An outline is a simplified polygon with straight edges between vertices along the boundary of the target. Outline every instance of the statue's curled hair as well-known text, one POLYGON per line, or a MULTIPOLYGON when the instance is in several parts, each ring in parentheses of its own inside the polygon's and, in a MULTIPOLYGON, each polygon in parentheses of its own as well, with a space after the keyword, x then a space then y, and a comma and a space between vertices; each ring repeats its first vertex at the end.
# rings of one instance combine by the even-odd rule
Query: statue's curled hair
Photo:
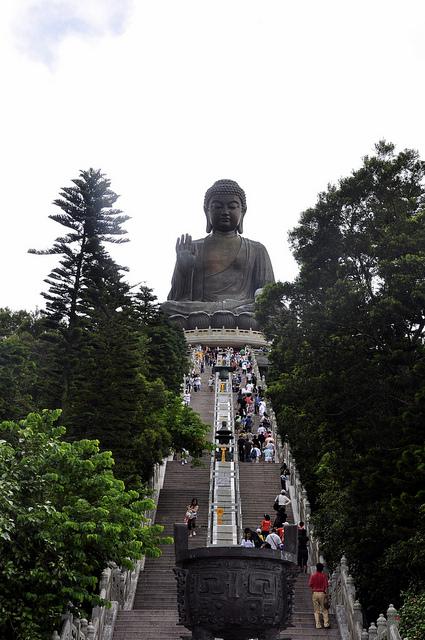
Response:
POLYGON ((244 190, 239 186, 237 182, 232 180, 226 179, 222 179, 215 182, 207 191, 205 195, 204 202, 204 208, 205 212, 207 211, 209 202, 214 196, 224 195, 235 195, 239 197, 241 201, 242 205, 242 210, 244 214, 247 208, 246 201, 246 196, 244 190))

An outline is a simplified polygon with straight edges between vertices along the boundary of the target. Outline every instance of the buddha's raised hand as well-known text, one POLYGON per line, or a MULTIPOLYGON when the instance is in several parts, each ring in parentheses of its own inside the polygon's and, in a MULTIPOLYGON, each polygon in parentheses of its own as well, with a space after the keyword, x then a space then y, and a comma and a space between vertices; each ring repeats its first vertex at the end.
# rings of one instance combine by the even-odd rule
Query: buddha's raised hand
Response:
POLYGON ((192 240, 191 235, 187 234, 183 234, 177 239, 176 246, 177 261, 179 266, 184 270, 188 270, 192 268, 194 264, 195 260, 195 246, 192 240))

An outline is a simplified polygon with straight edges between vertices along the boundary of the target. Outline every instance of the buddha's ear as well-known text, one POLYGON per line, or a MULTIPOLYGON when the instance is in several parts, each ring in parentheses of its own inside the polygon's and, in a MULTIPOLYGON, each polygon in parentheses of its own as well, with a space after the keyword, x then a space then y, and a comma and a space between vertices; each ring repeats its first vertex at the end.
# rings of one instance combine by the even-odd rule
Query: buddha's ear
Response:
POLYGON ((206 232, 209 233, 212 231, 212 226, 210 218, 208 214, 209 213, 206 213, 207 223, 206 228, 206 232))
POLYGON ((243 233, 243 219, 245 214, 243 213, 241 217, 238 225, 237 228, 238 233, 241 234, 243 233))

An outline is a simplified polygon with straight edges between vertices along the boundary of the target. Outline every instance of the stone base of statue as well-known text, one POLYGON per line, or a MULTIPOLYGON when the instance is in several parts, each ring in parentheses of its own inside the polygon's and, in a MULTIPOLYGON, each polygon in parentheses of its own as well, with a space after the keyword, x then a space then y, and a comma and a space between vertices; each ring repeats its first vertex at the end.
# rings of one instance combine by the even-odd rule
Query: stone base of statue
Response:
POLYGON ((192 312, 188 314, 172 314, 168 316, 170 320, 185 330, 213 328, 218 328, 250 330, 259 331, 258 323, 255 319, 253 313, 247 312, 236 313, 225 309, 221 309, 211 313, 201 310, 192 312))
MULTIPOLYGON (((292 610, 293 588, 295 576, 294 564, 282 559, 280 552, 266 549, 248 549, 236 546, 228 547, 213 547, 193 549, 182 549, 176 542, 176 559, 177 599, 180 624, 191 630, 193 640, 213 640, 218 637, 224 640, 247 640, 251 638, 262 640, 277 640, 280 630, 288 626, 292 610)), ((176 539, 183 538, 177 534, 176 539)))
POLYGON ((223 346, 242 347, 248 344, 254 348, 264 347, 268 344, 263 334, 259 331, 257 322, 251 312, 235 313, 222 309, 210 314, 204 311, 196 311, 187 315, 179 314, 170 315, 169 319, 184 330, 185 336, 188 344, 193 345, 202 344, 208 346, 223 346))
POLYGON ((247 345, 255 349, 260 349, 269 345, 262 332, 250 330, 237 329, 215 328, 209 327, 205 329, 200 329, 196 328, 191 330, 185 330, 184 332, 187 343, 192 346, 201 345, 211 347, 232 347, 238 349, 245 347, 247 345))

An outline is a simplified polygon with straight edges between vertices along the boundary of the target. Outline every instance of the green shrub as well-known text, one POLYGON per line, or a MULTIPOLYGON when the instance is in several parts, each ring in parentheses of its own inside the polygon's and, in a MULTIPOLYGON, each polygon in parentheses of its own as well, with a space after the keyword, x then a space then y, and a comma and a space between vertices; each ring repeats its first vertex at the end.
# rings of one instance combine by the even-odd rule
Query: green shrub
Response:
POLYGON ((408 638, 408 640, 424 640, 425 636, 425 592, 417 593, 408 592, 404 594, 404 603, 400 610, 400 634, 402 638, 408 638))

